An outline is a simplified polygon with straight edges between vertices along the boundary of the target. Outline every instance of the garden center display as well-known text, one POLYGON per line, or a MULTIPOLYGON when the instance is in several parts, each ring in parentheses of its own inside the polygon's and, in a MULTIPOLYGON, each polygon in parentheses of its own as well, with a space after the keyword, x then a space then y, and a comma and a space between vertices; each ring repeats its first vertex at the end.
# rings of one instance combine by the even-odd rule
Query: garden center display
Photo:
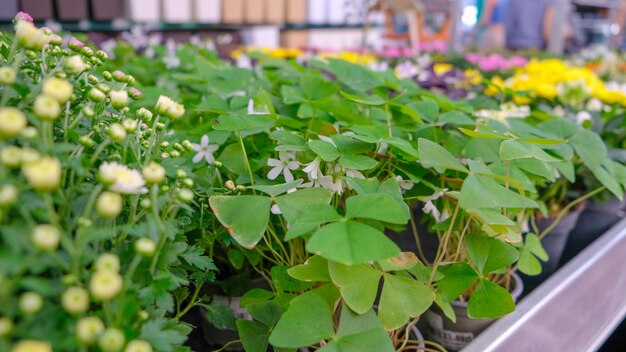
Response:
POLYGON ((625 140, 626 88, 608 72, 626 61, 617 53, 609 64, 600 57, 546 58, 476 54, 451 56, 396 50, 331 53, 302 49, 243 48, 231 54, 219 53, 200 43, 179 44, 144 38, 140 45, 121 38, 108 45, 108 53, 88 41, 35 25, 28 14, 20 12, 14 19, 14 30, 0 33, 0 351, 23 352, 78 351, 174 352, 191 351, 196 339, 209 350, 354 352, 358 351, 458 351, 494 321, 514 311, 523 291, 536 287, 557 269, 562 256, 569 258, 620 219, 626 185, 625 140), (608 216, 597 231, 581 230, 590 217, 608 216))

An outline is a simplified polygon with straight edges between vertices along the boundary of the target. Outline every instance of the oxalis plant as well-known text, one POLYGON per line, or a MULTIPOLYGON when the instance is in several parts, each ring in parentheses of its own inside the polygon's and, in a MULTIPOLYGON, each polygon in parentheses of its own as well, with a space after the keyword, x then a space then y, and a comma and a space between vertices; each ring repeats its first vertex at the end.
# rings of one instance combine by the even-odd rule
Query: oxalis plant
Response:
POLYGON ((540 260, 547 259, 538 238, 549 233, 521 235, 540 209, 546 209, 538 189, 563 180, 574 182, 576 165, 590 167, 603 187, 574 201, 568 208, 607 187, 620 197, 623 190, 622 166, 608 160, 603 142, 592 132, 555 116, 541 122, 531 118, 485 118, 475 112, 482 107, 480 102, 456 102, 417 88, 410 80, 400 80, 388 72, 378 73, 339 60, 313 61, 306 66, 259 57, 255 77, 265 89, 244 91, 228 103, 202 103, 213 129, 231 132, 224 149, 237 148, 242 162, 240 172, 228 174, 234 181, 227 193, 210 196, 210 207, 226 232, 241 246, 259 253, 267 261, 258 272, 266 277, 271 289, 253 289, 240 300, 252 318, 236 321, 242 344, 247 351, 266 351, 268 344, 279 350, 301 348, 340 351, 355 347, 384 351, 407 348, 413 342, 408 331, 422 313, 435 303, 454 321, 450 301, 468 300, 468 314, 474 318, 496 318, 512 312, 515 306, 511 293, 511 274, 518 269, 536 275, 540 260), (402 252, 384 233, 416 224, 410 207, 422 205, 433 230, 441 242, 434 263, 419 260, 415 253, 402 252))
POLYGON ((21 13, 15 20, 15 38, 3 34, 0 39, 0 350, 15 352, 82 351, 137 352, 189 350, 182 346, 192 328, 179 319, 194 306, 203 302, 198 292, 204 282, 213 278, 214 263, 196 243, 206 209, 195 201, 197 189, 192 179, 186 176, 185 157, 194 146, 188 141, 176 140, 166 133, 185 112, 184 106, 164 96, 160 97, 154 108, 129 109, 129 101, 140 99, 142 93, 134 87, 134 78, 121 72, 97 74, 95 69, 108 59, 104 52, 90 48, 74 38, 64 48, 61 37, 46 29, 37 29, 28 15, 21 13))

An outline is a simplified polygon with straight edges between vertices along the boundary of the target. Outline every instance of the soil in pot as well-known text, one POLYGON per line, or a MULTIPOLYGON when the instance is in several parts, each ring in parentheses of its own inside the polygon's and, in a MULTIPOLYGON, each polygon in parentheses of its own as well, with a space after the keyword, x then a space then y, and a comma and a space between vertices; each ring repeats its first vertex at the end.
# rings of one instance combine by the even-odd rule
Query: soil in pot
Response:
POLYGON ((626 216, 626 200, 622 201, 616 198, 613 198, 605 202, 600 202, 590 201, 587 206, 580 215, 575 228, 571 231, 560 261, 560 265, 563 265, 580 253, 585 248, 607 231, 618 222, 626 216))
POLYGON ((422 254, 428 262, 433 262, 436 256, 439 246, 439 239, 437 234, 431 231, 430 231, 428 222, 423 218, 425 217, 423 212, 421 206, 414 206, 412 210, 412 216, 415 221, 415 225, 418 236, 421 249, 421 253, 417 246, 411 223, 407 225, 406 229, 400 232, 396 232, 389 230, 386 231, 387 236, 399 246, 401 250, 418 254, 419 259, 423 261, 422 254))
MULTIPOLYGON (((548 254, 549 258, 547 262, 541 262, 542 270, 539 275, 531 276, 520 274, 524 283, 524 292, 527 294, 536 288, 558 270, 560 261, 570 234, 576 227, 580 216, 584 209, 584 207, 566 214, 561 220, 541 241, 544 248, 548 254)), ((537 219, 536 224, 540 233, 553 223, 554 217, 537 219)))
MULTIPOLYGON (((456 315, 456 324, 449 320, 437 306, 433 306, 424 314, 420 320, 420 327, 427 339, 434 341, 438 343, 450 351, 459 351, 467 345, 481 332, 494 322, 497 319, 470 319, 467 313, 467 302, 453 301, 451 304, 456 315)), ((514 285, 511 292, 513 299, 517 302, 523 291, 524 284, 519 276, 515 272, 512 276, 514 285)))

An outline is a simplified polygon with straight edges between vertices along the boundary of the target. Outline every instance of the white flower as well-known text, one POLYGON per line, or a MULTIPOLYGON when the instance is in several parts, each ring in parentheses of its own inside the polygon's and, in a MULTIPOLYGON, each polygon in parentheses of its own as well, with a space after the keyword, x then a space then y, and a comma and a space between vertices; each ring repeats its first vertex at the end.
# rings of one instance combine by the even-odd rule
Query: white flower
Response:
POLYGON ((120 261, 118 256, 114 254, 110 253, 102 253, 97 259, 94 266, 97 271, 108 271, 119 272, 120 268, 120 261))
POLYGON ((601 111, 603 107, 603 102, 596 98, 593 98, 589 100, 586 106, 587 110, 592 111, 601 111))
POLYGON ((419 70, 419 68, 411 62, 410 61, 406 61, 402 63, 397 65, 394 70, 397 77, 401 79, 414 77, 418 74, 419 70))
POLYGON ((66 80, 53 77, 44 80, 42 92, 46 95, 50 96, 56 99, 60 104, 64 104, 69 100, 72 95, 73 91, 73 86, 66 80))
POLYGON ((122 197, 118 194, 113 192, 108 191, 104 191, 99 196, 96 203, 96 207, 98 214, 104 218, 114 218, 118 216, 122 211, 123 201, 122 197))
POLYGON ((254 101, 255 100, 251 99, 248 101, 247 110, 247 114, 250 115, 265 115, 269 114, 269 111, 268 111, 266 106, 262 106, 263 109, 259 110, 256 110, 255 107, 254 101))
POLYGON ((384 61, 372 61, 372 62, 368 64, 369 68, 374 71, 383 72, 388 70, 389 66, 388 62, 384 61))
POLYGON ((96 271, 91 278, 89 288, 92 295, 97 301, 108 301, 112 299, 121 292, 123 284, 123 279, 118 273, 111 271, 96 271))
MULTIPOLYGON (((277 204, 273 204, 271 208, 271 213, 278 215, 283 213, 282 212, 277 204)), ((287 194, 289 194, 294 192, 298 189, 294 188, 293 188, 289 190, 288 189, 287 194)))
POLYGON ((582 125, 585 121, 589 121, 592 120, 592 116, 589 112, 585 111, 580 111, 576 114, 575 119, 575 121, 580 125, 582 125))
POLYGON ((124 346, 125 342, 125 335, 121 330, 113 328, 108 328, 98 339, 98 345, 101 351, 106 352, 121 352, 124 346))
POLYGON ((294 178, 290 170, 297 170, 299 167, 298 162, 294 160, 295 156, 293 152, 279 152, 279 159, 268 158, 267 165, 273 167, 268 174, 268 178, 272 180, 276 179, 282 172, 286 182, 292 182, 294 178))
POLYGON ((84 344, 93 344, 96 340, 99 335, 104 331, 104 324, 99 318, 95 317, 86 317, 79 320, 76 325, 76 331, 77 337, 80 342, 84 344))
POLYGON ((433 201, 441 197, 448 189, 444 189, 434 193, 433 195, 426 197, 420 197, 426 203, 422 209, 425 214, 430 214, 438 223, 446 220, 449 216, 445 210, 442 214, 434 204, 433 201))
POLYGON ((151 352, 153 351, 152 347, 148 342, 141 340, 131 340, 127 345, 124 351, 127 352, 151 352))
POLYGON ((158 99, 156 104, 155 109, 158 113, 164 116, 168 117, 173 120, 177 120, 184 115, 185 109, 183 105, 166 96, 161 95, 158 99))
POLYGON ((77 74, 81 73, 87 69, 87 67, 83 60, 81 56, 77 55, 67 57, 64 62, 64 68, 68 73, 73 74, 77 74))
POLYGON ((104 179, 111 183, 110 190, 123 194, 135 194, 146 193, 147 189, 144 187, 146 183, 139 171, 131 169, 124 165, 114 162, 105 162, 100 167, 100 173, 101 179, 104 179))
POLYGON ((321 158, 317 157, 314 160, 307 164, 302 164, 305 165, 305 166, 303 170, 307 174, 309 179, 311 180, 315 180, 322 176, 323 176, 321 172, 320 166, 321 158))
POLYGON ((34 314, 42 308, 44 303, 43 298, 40 294, 33 292, 24 292, 20 297, 18 303, 19 309, 23 312, 29 315, 34 314))
POLYGON ((316 187, 320 187, 328 189, 335 193, 342 194, 343 190, 343 184, 341 180, 335 181, 333 177, 329 175, 325 176, 320 174, 317 178, 308 183, 302 184, 301 187, 305 188, 316 187))
POLYGON ((215 157, 214 159, 213 153, 218 150, 219 146, 216 144, 209 144, 210 141, 208 135, 203 135, 200 144, 191 143, 191 145, 194 151, 198 152, 197 153, 192 160, 194 163, 198 163, 203 159, 205 159, 207 163, 211 164, 215 162, 215 157))
POLYGON ((345 175, 352 178, 359 179, 365 179, 365 177, 360 171, 356 170, 349 169, 345 169, 345 175))
POLYGON ((251 69, 252 67, 252 61, 247 55, 243 54, 236 59, 236 65, 238 68, 242 68, 251 69))
POLYGON ((27 121, 26 117, 22 111, 16 108, 10 107, 0 108, 0 138, 4 137, 9 138, 17 135, 25 129, 27 125, 27 121))
POLYGON ((323 141, 330 143, 334 146, 337 147, 335 143, 332 138, 322 135, 318 135, 318 138, 323 141))
POLYGON ((396 180, 401 190, 403 190, 407 191, 413 188, 414 184, 412 181, 408 180, 404 181, 400 175, 396 176, 396 180))
POLYGON ((36 248, 42 251, 52 251, 56 250, 58 246, 60 241, 61 235, 60 231, 55 226, 48 224, 41 224, 36 226, 33 230, 31 234, 31 239, 34 244, 36 248))
POLYGON ((84 289, 80 287, 70 287, 62 294, 61 299, 61 303, 64 309, 71 314, 80 314, 85 312, 89 307, 89 297, 88 292, 84 289))

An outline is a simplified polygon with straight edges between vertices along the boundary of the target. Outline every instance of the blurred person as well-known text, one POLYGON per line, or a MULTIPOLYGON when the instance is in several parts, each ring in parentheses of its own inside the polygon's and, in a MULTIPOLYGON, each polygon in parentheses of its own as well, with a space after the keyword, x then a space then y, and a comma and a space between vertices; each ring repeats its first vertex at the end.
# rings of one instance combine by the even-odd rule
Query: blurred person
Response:
MULTIPOLYGON (((505 15, 506 41, 506 48, 513 50, 538 49, 540 50, 545 49, 553 27, 555 10, 554 6, 555 0, 510 0, 505 15)), ((567 25, 563 32, 565 39, 571 37, 571 28, 567 25)))
POLYGON ((477 6, 481 6, 480 17, 478 24, 479 32, 479 47, 481 51, 500 50, 504 48, 505 44, 505 17, 509 0, 484 0, 477 3, 477 6))

